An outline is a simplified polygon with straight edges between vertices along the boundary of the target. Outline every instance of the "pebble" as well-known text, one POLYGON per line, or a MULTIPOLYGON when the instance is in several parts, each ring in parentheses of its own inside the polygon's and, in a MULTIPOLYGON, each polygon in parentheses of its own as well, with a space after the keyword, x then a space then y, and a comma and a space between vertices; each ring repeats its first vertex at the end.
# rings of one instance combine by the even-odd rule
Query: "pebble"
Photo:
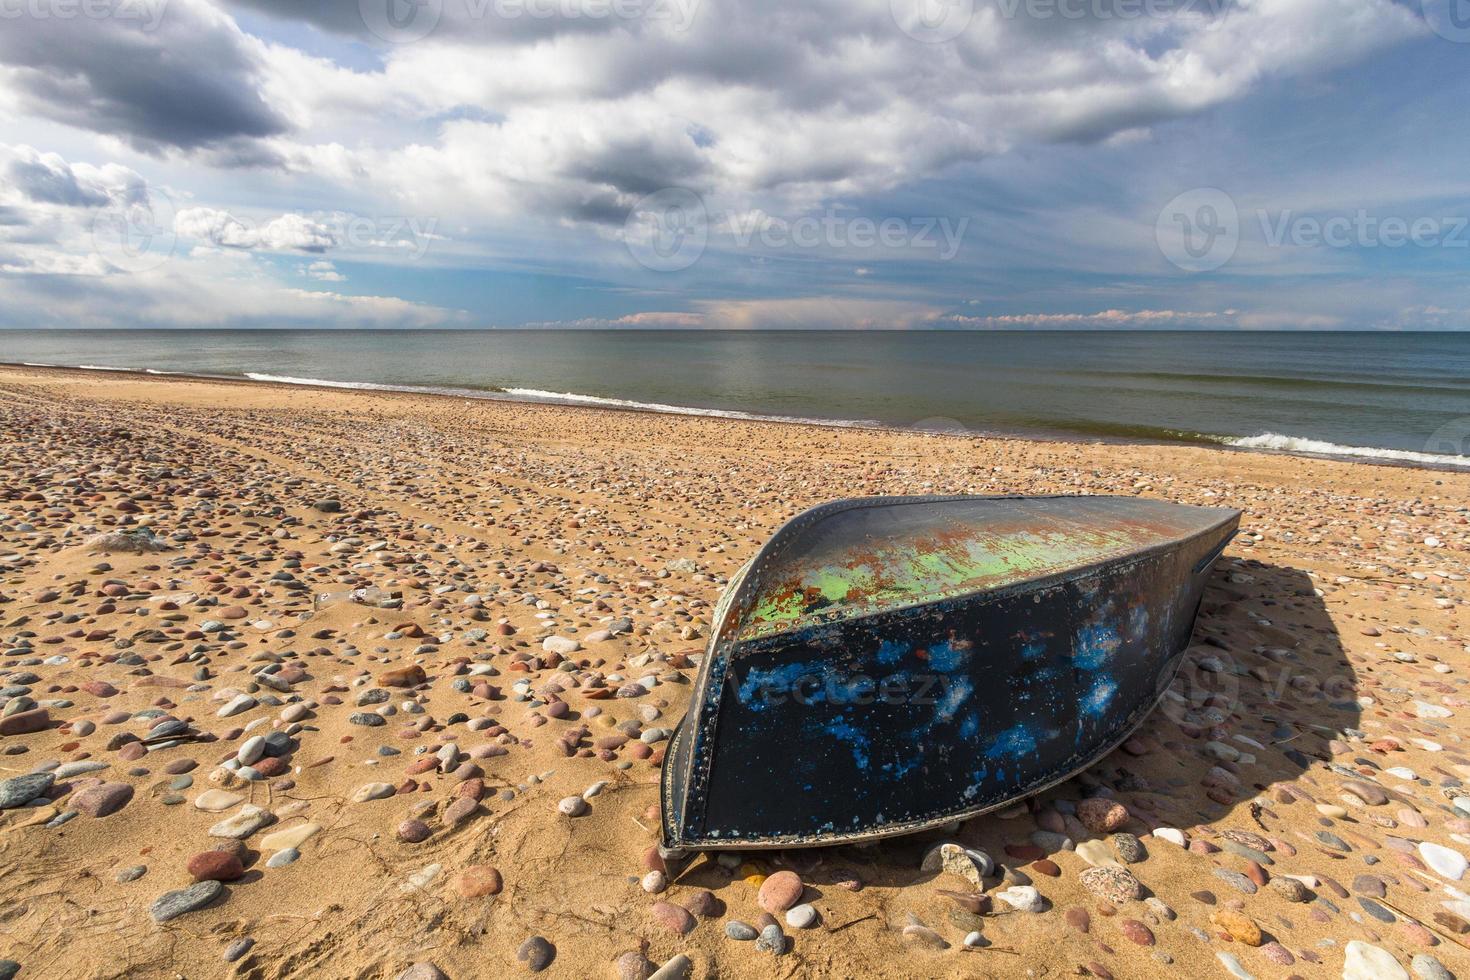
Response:
POLYGON ((785 953, 787 940, 778 924, 772 923, 762 929, 756 943, 756 949, 764 952, 768 952, 778 956, 785 953))
POLYGON ((803 882, 795 872, 788 870, 780 870, 766 878, 760 887, 758 894, 758 902, 762 909, 773 914, 783 913, 798 902, 804 890, 803 882))
POLYGON ((1102 899, 1118 906, 1142 897, 1142 886, 1132 874, 1119 865, 1089 868, 1084 870, 1079 874, 1079 881, 1089 892, 1102 899))
POLYGON ((814 906, 808 903, 803 903, 793 907, 786 912, 785 919, 788 926, 798 929, 806 929, 817 922, 818 914, 814 906))
POLYGON ((150 906, 150 914, 156 922, 163 923, 200 908, 210 903, 224 891, 223 885, 217 880, 205 880, 185 888, 164 893, 150 906))
POLYGON ((1419 855, 1429 867, 1442 877, 1455 881, 1460 881, 1470 864, 1463 855, 1452 849, 1430 842, 1423 842, 1418 845, 1419 855))
POLYGON ((1044 911, 1046 903, 1036 888, 1031 886, 1013 886, 996 893, 996 897, 1018 911, 1034 913, 1044 911))
POLYGON ((1409 980, 1409 975, 1391 953, 1381 948, 1362 941, 1354 940, 1346 944, 1342 980, 1409 980))
POLYGON ((755 928, 739 920, 730 920, 725 927, 725 933, 728 938, 737 941, 754 941, 759 934, 755 928))

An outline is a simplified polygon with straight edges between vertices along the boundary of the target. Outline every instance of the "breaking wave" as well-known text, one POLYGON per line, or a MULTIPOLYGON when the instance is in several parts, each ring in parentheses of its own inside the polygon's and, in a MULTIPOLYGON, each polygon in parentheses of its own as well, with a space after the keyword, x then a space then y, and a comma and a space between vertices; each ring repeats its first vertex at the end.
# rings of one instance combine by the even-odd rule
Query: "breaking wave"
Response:
POLYGON ((1223 444, 1247 449, 1262 449, 1338 457, 1385 460, 1442 466, 1470 467, 1470 456, 1443 454, 1416 451, 1347 446, 1324 441, 1267 432, 1259 435, 1246 437, 1228 437, 1222 440, 1223 444))

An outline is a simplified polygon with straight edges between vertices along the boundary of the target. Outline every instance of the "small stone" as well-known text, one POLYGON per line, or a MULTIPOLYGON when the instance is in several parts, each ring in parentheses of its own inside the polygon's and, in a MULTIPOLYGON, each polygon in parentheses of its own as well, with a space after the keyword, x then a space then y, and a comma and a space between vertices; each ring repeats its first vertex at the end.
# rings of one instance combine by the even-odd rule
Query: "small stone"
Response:
POLYGON ((18 808, 45 794, 55 782, 54 773, 43 772, 14 777, 0 782, 0 810, 18 808))
POLYGON ((276 819, 270 811, 252 804, 246 804, 237 814, 213 825, 208 832, 210 836, 222 838, 242 840, 276 819))
POLYGON ((1110 866, 1118 866, 1113 853, 1102 840, 1086 840, 1076 846, 1076 854, 1093 867, 1110 866))
POLYGON ((1034 886, 1013 886, 996 893, 996 897, 1018 911, 1036 913, 1045 910, 1045 901, 1034 886))
POLYGON ((1155 938, 1152 932, 1143 923, 1133 919, 1122 919, 1118 924, 1120 932, 1129 940, 1140 946, 1154 946, 1155 938))
POLYGON ((211 812, 221 812, 231 808, 244 800, 244 796, 219 789, 211 789, 199 794, 194 801, 194 806, 198 809, 211 812))
POLYGON ((1409 980, 1409 975, 1388 951, 1365 942, 1354 940, 1346 944, 1342 980, 1409 980))
POLYGON ((1077 817, 1088 830, 1098 834, 1115 832, 1129 820, 1128 810, 1121 803, 1111 799, 1097 797, 1082 800, 1077 804, 1076 813, 1077 817))
POLYGON ((431 831, 427 824, 420 820, 411 818, 403 821, 398 825, 396 832, 400 841, 413 844, 421 843, 430 836, 431 831))
POLYGON ((800 878, 794 871, 782 870, 771 875, 761 884, 758 896, 758 902, 763 909, 773 914, 783 913, 797 903, 803 893, 804 887, 800 878))
POLYGON ((503 884, 501 875, 497 869, 489 865, 480 864, 468 866, 451 880, 452 885, 462 898, 476 898, 496 895, 502 890, 503 884))
POLYGON ((1229 908, 1220 908, 1211 913, 1210 920, 1211 924, 1222 930, 1237 941, 1252 947, 1260 946, 1263 940, 1259 927, 1248 917, 1242 913, 1229 908))
POLYGON ((786 947, 786 938, 778 924, 772 923, 763 928, 756 943, 756 948, 761 951, 771 953, 778 956, 784 954, 786 947))
POLYGON ((449 980, 446 974, 431 962, 419 962, 412 965, 399 974, 396 980, 449 980))
POLYGON ((1281 966, 1292 966, 1295 962, 1295 956, 1277 941, 1270 941, 1260 947, 1261 955, 1273 964, 1281 966))
POLYGON ((395 795, 396 790, 392 784, 383 782, 372 782, 363 785, 356 790, 351 798, 353 803, 362 803, 387 798, 395 795))
POLYGON ((648 980, 685 980, 692 968, 692 962, 687 955, 681 953, 674 956, 656 971, 649 976, 648 980))
POLYGON ((818 915, 814 906, 808 903, 804 903, 795 906, 788 910, 785 917, 787 925, 793 928, 800 929, 808 928, 816 922, 818 915))
POLYGON ((1455 850, 1430 842, 1423 842, 1418 845, 1419 854, 1426 864, 1442 877, 1455 881, 1460 881, 1470 864, 1465 857, 1455 850))
POLYGON ((219 881, 209 880, 199 882, 186 888, 167 892, 160 896, 150 908, 150 914, 155 921, 161 923, 166 922, 210 903, 225 890, 219 881))
POLYGON ((239 858, 235 855, 226 851, 212 850, 198 853, 191 857, 187 863, 187 869, 196 881, 232 881, 244 876, 244 869, 239 858))
POLYGON ((103 783, 85 789, 73 795, 69 801, 69 805, 79 812, 95 818, 105 817, 123 808, 134 796, 133 786, 123 783, 103 783))
POLYGON ((686 935, 695 928, 696 920, 688 911, 680 906, 665 902, 657 902, 650 908, 650 913, 655 922, 666 929, 679 935, 686 935))
POLYGON ((1143 862, 1148 857, 1147 852, 1142 842, 1134 834, 1122 833, 1115 833, 1111 839, 1114 849, 1121 861, 1130 864, 1143 862))
POLYGON ((1309 902, 1312 897, 1311 893, 1304 883, 1294 878, 1283 876, 1272 877, 1270 887, 1291 902, 1309 902))
POLYGON ((1415 976, 1422 980, 1455 980, 1453 974, 1432 955, 1425 953, 1419 953, 1414 956, 1411 965, 1415 976))
POLYGON ((586 801, 580 796, 568 796, 559 801, 557 808, 560 813, 569 817, 579 817, 588 812, 590 808, 586 801))
POLYGON ((641 953, 637 951, 627 951, 620 955, 614 963, 614 967, 617 973, 618 980, 647 980, 654 972, 656 966, 641 953))
POLYGON ((556 954, 555 947, 543 937, 533 936, 523 942, 517 950, 517 960, 526 963, 531 972, 539 972, 547 968, 553 960, 556 954))
POLYGON ((725 925, 725 933, 728 938, 737 941, 754 941, 759 934, 753 927, 741 921, 731 920, 725 925))
POLYGON ((1079 876, 1079 881, 1092 894, 1116 905, 1139 899, 1142 895, 1142 887, 1138 880, 1128 871, 1120 866, 1103 866, 1083 870, 1079 876))
POLYGON ((1070 927, 1080 933, 1087 933, 1090 929, 1090 916, 1087 910, 1078 906, 1068 907, 1064 914, 1064 919, 1070 927))

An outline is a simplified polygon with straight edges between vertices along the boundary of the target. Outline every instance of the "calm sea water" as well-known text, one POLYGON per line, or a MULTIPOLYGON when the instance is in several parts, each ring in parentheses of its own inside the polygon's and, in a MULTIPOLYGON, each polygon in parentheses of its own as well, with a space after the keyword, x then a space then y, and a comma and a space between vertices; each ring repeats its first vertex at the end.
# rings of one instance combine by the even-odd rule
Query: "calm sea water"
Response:
POLYGON ((0 361, 449 390, 473 395, 598 403, 632 407, 1044 435, 1065 433, 1147 440, 1215 441, 1263 447, 1470 465, 1470 334, 1434 333, 971 332, 430 331, 0 331, 0 361))

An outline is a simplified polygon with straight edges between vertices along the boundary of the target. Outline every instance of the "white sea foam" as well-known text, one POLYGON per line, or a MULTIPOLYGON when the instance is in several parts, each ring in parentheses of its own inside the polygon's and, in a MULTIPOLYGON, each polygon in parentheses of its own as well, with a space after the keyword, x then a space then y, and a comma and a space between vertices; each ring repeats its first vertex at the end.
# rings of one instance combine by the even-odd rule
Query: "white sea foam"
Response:
POLYGON ((1470 456, 1365 447, 1346 446, 1329 442, 1268 432, 1256 436, 1227 438, 1222 440, 1224 444, 1238 447, 1367 459, 1376 459, 1444 466, 1470 467, 1470 456))
POLYGON ((846 420, 758 414, 732 410, 702 408, 588 395, 572 392, 559 392, 522 388, 506 388, 504 394, 513 398, 552 402, 562 404, 579 404, 671 414, 692 415, 743 420, 856 427, 880 427, 881 423, 871 420, 846 420))
POLYGON ((323 379, 282 376, 260 373, 246 372, 245 377, 258 381, 308 386, 366 390, 412 392, 431 392, 438 393, 444 390, 424 387, 379 384, 367 382, 348 382, 323 379))

